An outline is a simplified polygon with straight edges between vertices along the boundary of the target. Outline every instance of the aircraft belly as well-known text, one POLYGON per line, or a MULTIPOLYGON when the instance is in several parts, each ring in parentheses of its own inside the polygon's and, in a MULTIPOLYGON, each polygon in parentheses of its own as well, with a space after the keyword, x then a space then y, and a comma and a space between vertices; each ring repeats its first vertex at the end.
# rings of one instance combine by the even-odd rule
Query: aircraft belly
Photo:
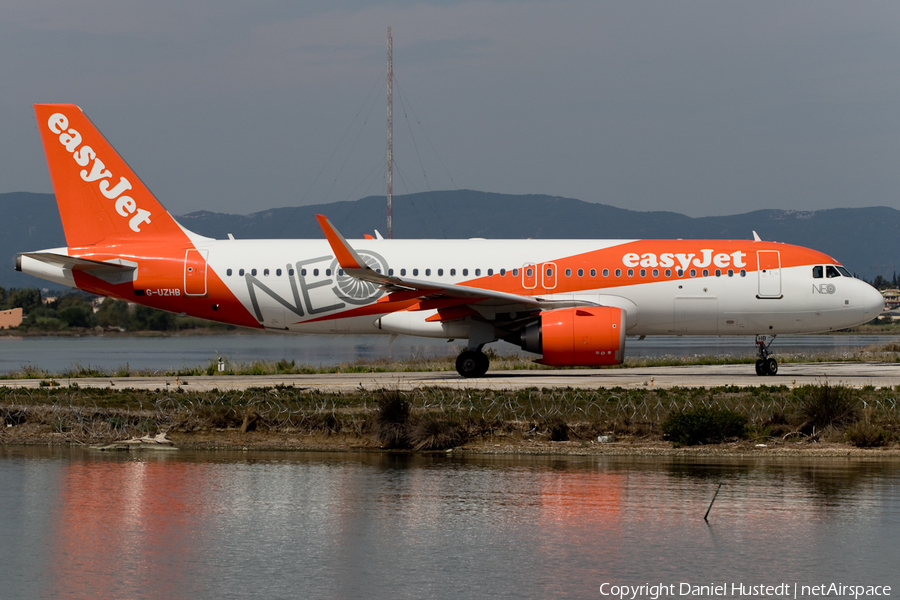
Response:
POLYGON ((368 316, 337 319, 333 319, 308 322, 300 322, 289 324, 289 331, 292 333, 325 334, 386 334, 391 333, 379 330, 374 324, 375 317, 368 316))

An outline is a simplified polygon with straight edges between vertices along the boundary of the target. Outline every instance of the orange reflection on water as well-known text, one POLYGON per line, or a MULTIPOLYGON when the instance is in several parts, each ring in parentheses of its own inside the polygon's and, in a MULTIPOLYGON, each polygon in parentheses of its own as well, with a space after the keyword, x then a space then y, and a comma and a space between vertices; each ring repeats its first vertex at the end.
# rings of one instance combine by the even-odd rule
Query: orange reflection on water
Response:
POLYGON ((165 597, 170 598, 187 597, 188 591, 181 587, 190 578, 196 541, 191 540, 200 530, 199 498, 196 483, 189 480, 187 464, 174 462, 104 461, 75 461, 67 465, 59 485, 59 504, 54 515, 53 557, 46 593, 51 597, 165 597))
POLYGON ((554 521, 564 524, 582 525, 587 522, 606 523, 621 518, 624 477, 618 473, 552 471, 543 473, 540 478, 541 492, 541 522, 554 521))

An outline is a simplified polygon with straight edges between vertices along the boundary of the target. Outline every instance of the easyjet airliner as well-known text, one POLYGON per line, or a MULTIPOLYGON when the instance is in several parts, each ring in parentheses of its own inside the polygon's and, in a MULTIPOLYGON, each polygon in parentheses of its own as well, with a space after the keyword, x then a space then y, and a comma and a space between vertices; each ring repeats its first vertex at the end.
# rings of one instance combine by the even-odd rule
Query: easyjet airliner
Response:
POLYGON ((483 376, 489 365, 482 347, 501 339, 539 355, 543 364, 562 366, 611 366, 623 362, 626 336, 665 335, 754 335, 758 347, 757 374, 774 375, 779 367, 768 347, 776 334, 830 331, 860 324, 877 316, 884 306, 881 294, 824 253, 798 246, 753 240, 386 240, 379 237, 348 242, 324 216, 318 216, 325 240, 216 240, 193 233, 177 223, 76 105, 35 105, 35 109, 68 247, 21 253, 17 259, 17 270, 60 284, 169 311, 252 328, 307 333, 383 333, 469 340, 456 362, 463 377, 483 376))

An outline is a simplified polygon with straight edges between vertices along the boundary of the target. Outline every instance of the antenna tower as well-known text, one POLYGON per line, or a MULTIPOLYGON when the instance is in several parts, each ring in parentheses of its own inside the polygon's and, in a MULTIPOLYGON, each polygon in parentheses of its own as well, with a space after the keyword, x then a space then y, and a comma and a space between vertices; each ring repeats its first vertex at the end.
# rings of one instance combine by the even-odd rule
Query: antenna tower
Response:
POLYGON ((392 85, 393 81, 392 62, 392 43, 391 28, 388 26, 387 35, 387 238, 392 240, 392 197, 393 193, 392 178, 393 159, 392 146, 392 85))

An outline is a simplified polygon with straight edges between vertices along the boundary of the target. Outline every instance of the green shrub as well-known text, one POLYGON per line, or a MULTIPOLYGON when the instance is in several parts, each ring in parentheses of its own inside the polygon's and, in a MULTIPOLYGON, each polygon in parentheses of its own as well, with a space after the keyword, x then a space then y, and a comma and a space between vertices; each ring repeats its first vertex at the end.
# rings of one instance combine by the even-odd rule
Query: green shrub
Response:
POLYGON ((885 445, 891 441, 893 437, 892 433, 872 424, 863 422, 858 422, 848 427, 845 435, 845 439, 857 447, 880 447, 885 445))
POLYGON ((720 443, 733 438, 742 438, 746 437, 747 417, 730 410, 706 408, 700 408, 695 410, 672 413, 661 423, 661 428, 666 438, 672 441, 676 446, 715 443, 720 443))
POLYGON ((805 433, 823 429, 829 425, 842 426, 856 422, 859 418, 859 403, 854 399, 852 390, 844 386, 837 386, 826 384, 819 386, 805 386, 797 391, 800 400, 798 408, 800 425, 799 429, 805 433))

